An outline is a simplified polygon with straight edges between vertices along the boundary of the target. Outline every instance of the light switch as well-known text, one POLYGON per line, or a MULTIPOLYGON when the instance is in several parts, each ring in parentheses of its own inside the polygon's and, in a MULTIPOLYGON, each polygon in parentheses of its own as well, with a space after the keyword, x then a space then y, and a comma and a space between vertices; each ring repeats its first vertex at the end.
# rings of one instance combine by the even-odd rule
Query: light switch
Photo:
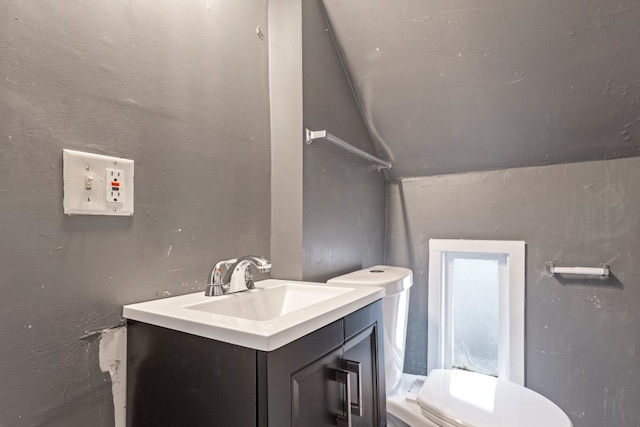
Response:
POLYGON ((133 160, 63 149, 63 203, 64 213, 70 215, 106 215, 131 216, 134 212, 134 162, 133 160))

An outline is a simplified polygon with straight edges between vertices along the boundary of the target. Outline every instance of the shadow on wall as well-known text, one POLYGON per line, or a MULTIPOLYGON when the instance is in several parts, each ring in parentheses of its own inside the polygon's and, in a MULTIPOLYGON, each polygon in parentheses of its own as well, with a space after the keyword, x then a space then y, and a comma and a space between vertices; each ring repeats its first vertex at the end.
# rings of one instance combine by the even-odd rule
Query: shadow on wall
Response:
POLYGON ((555 280, 562 285, 567 287, 576 286, 581 286, 600 288, 607 288, 624 289, 624 285, 612 272, 607 279, 598 279, 571 277, 564 277, 560 275, 554 276, 555 280))

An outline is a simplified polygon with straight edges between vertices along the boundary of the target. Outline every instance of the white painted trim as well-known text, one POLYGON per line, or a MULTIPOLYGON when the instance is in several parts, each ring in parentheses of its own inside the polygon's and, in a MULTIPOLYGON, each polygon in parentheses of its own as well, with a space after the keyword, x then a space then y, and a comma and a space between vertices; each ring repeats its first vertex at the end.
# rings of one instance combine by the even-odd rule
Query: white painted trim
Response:
POLYGON ((444 326, 443 317, 444 291, 443 287, 444 255, 451 252, 471 253, 506 254, 506 265, 505 272, 508 276, 508 289, 500 288, 500 318, 508 317, 509 322, 500 322, 499 377, 524 386, 524 346, 525 280, 525 241, 458 240, 448 239, 431 239, 429 242, 428 343, 437 343, 437 345, 428 345, 428 373, 433 369, 444 367, 444 326))
POLYGON ((271 163, 271 242, 270 259, 273 265, 271 273, 272 278, 302 279, 303 253, 303 83, 302 56, 302 0, 269 0, 268 5, 268 18, 270 117, 271 163))

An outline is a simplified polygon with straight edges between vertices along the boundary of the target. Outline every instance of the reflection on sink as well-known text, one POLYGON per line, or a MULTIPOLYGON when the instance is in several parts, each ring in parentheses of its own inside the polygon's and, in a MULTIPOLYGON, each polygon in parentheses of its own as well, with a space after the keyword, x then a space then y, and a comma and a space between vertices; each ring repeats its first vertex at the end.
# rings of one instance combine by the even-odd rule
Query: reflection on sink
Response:
POLYGON ((225 297, 216 298, 209 301, 183 306, 188 309, 252 320, 261 321, 272 319, 349 292, 353 289, 328 286, 306 285, 287 283, 281 285, 265 288, 260 288, 249 291, 229 295, 225 297))

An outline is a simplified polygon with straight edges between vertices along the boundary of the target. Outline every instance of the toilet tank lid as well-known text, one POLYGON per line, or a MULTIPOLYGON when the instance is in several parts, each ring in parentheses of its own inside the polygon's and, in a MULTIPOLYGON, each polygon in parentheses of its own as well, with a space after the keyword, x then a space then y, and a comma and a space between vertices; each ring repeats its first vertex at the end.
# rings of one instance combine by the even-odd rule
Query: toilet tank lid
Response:
POLYGON ((409 289, 413 283, 413 279, 412 270, 407 268, 381 265, 377 265, 372 267, 356 271, 330 279, 326 283, 335 284, 342 284, 362 286, 384 287, 387 296, 409 289))
POLYGON ((573 427, 570 419, 558 406, 545 397, 520 385, 485 375, 466 371, 446 369, 436 369, 429 374, 417 396, 417 402, 422 411, 430 414, 454 426, 467 427, 541 427, 573 427))

